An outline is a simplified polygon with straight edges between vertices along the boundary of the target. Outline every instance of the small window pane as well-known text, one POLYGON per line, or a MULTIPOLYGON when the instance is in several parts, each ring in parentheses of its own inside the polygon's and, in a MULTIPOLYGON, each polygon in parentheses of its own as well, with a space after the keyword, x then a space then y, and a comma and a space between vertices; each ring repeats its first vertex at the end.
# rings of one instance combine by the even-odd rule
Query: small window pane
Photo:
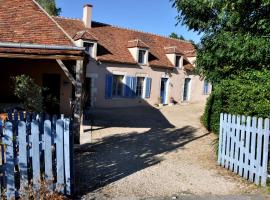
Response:
POLYGON ((123 80, 124 76, 120 75, 114 75, 113 78, 113 93, 112 91, 113 96, 119 96, 119 97, 123 96, 123 86, 124 88, 123 80))
POLYGON ((91 57, 93 57, 93 55, 94 43, 85 42, 84 44, 84 48, 85 47, 87 52, 88 52, 91 57))
POLYGON ((137 81, 136 92, 136 96, 138 97, 142 97, 143 91, 144 82, 144 78, 142 77, 137 77, 137 81))
POLYGON ((176 56, 176 60, 175 67, 180 67, 180 64, 181 56, 176 56))
POLYGON ((145 59, 146 51, 144 50, 139 50, 139 57, 138 62, 142 64, 145 64, 145 59))

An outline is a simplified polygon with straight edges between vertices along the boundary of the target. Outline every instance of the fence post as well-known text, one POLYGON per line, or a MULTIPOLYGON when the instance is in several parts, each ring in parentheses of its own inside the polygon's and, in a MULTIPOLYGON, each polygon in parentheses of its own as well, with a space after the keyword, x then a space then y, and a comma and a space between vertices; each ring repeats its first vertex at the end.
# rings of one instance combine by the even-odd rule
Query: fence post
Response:
POLYGON ((267 170, 268 164, 268 156, 269 140, 269 119, 267 119, 269 118, 265 119, 264 124, 264 137, 263 152, 263 156, 262 171, 261 184, 262 186, 266 186, 266 182, 268 174, 267 170))
POLYGON ((7 199, 15 199, 15 185, 14 166, 14 148, 13 137, 14 139, 13 132, 13 127, 11 122, 7 122, 5 125, 4 133, 5 143, 7 145, 6 150, 6 169, 5 167, 7 178, 7 199))
POLYGON ((44 150, 45 156, 44 154, 45 160, 45 178, 46 182, 49 186, 49 188, 52 192, 53 188, 53 180, 52 163, 52 134, 51 123, 49 120, 45 120, 44 125, 44 144, 45 148, 44 150))
POLYGON ((70 129, 69 131, 70 125, 70 121, 69 119, 65 119, 64 122, 64 153, 65 171, 65 179, 66 193, 69 195, 71 195, 71 171, 70 167, 71 165, 70 158, 71 154, 70 150, 70 129))
POLYGON ((26 127, 26 123, 22 121, 20 121, 18 125, 18 130, 19 148, 19 159, 20 177, 20 186, 23 186, 23 184, 28 184, 28 172, 27 167, 28 169, 27 155, 28 147, 27 140, 26 127))
POLYGON ((222 146, 223 132, 223 113, 221 113, 220 116, 220 123, 219 138, 219 142, 218 157, 218 164, 221 165, 221 159, 222 151, 224 151, 224 149, 222 149, 222 148, 221 144, 222 146))
POLYGON ((2 173, 1 180, 1 185, 0 192, 2 195, 3 188, 4 190, 5 182, 5 147, 4 142, 3 127, 4 124, 2 120, 0 120, 0 131, 1 147, 1 173, 2 173))
POLYGON ((57 174, 57 189, 61 189, 60 190, 63 194, 65 185, 64 180, 64 151, 63 146, 64 134, 64 125, 63 120, 59 119, 61 120, 57 120, 56 125, 56 156, 57 174))
POLYGON ((39 125, 38 121, 34 120, 31 124, 31 128, 32 150, 32 158, 33 176, 33 186, 36 191, 38 191, 40 188, 40 146, 39 141, 40 143, 39 136, 39 125))

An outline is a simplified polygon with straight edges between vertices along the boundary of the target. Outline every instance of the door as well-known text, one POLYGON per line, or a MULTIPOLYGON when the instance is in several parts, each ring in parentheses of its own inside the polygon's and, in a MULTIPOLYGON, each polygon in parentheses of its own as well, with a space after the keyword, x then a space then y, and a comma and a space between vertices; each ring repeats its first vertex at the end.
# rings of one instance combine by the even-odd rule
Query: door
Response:
POLYGON ((190 88, 191 78, 185 78, 184 87, 183 97, 183 101, 189 101, 190 97, 190 88))
POLYGON ((43 86, 44 90, 43 93, 44 101, 45 111, 50 114, 60 114, 60 75, 58 74, 43 74, 43 86))
POLYGON ((160 98, 160 102, 163 104, 166 104, 167 102, 167 86, 168 78, 162 78, 161 81, 160 96, 161 100, 160 98))

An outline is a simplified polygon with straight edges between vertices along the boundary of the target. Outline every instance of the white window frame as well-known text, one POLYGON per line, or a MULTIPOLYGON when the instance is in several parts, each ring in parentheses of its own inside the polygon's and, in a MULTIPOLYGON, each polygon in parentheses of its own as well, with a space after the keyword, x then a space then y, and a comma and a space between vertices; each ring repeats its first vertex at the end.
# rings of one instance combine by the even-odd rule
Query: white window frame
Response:
POLYGON ((147 49, 138 48, 137 62, 142 65, 146 65, 148 62, 148 57, 149 53, 147 49), (144 57, 144 62, 143 63, 139 62, 140 60, 140 51, 144 51, 145 52, 144 57))
POLYGON ((85 46, 84 45, 87 44, 93 44, 92 52, 90 52, 88 51, 89 54, 91 58, 96 58, 97 47, 97 43, 95 42, 87 41, 83 41, 83 45, 84 48, 85 46))

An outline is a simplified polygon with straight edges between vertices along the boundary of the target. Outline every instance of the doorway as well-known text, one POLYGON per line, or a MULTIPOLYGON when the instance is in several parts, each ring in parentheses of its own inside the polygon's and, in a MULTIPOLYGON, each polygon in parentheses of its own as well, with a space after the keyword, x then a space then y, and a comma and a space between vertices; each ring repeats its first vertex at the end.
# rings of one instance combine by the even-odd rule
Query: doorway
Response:
POLYGON ((168 90, 167 92, 168 88, 168 78, 161 78, 161 82, 160 95, 160 99, 161 97, 160 102, 163 104, 167 104, 167 94, 168 90))
POLYGON ((43 74, 42 84, 44 89, 43 91, 43 95, 44 101, 45 111, 49 114, 60 114, 60 82, 61 78, 59 74, 43 74))
POLYGON ((190 90, 191 86, 190 88, 191 84, 191 78, 185 78, 184 87, 183 97, 183 101, 189 101, 190 99, 190 90))

